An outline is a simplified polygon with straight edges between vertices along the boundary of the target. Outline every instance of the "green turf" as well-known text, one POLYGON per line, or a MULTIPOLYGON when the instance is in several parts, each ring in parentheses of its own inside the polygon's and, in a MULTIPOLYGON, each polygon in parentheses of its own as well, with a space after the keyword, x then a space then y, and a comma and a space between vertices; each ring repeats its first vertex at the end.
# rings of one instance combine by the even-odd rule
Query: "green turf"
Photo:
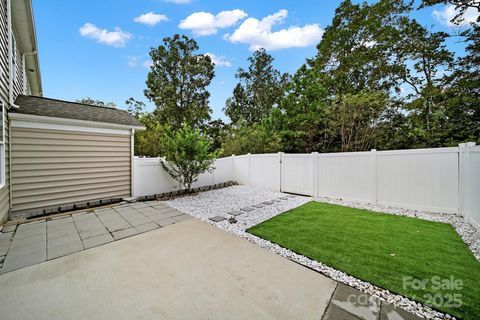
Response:
POLYGON ((451 225, 406 217, 371 212, 364 210, 316 202, 311 202, 282 214, 251 228, 247 231, 262 238, 266 239, 353 276, 394 292, 430 305, 437 309, 465 319, 478 319, 480 315, 480 264, 475 258, 451 225), (410 285, 404 286, 404 276, 429 281, 424 290, 410 285), (441 288, 436 281, 452 278, 463 282, 461 288, 441 288), (463 305, 456 304, 460 298, 463 305))

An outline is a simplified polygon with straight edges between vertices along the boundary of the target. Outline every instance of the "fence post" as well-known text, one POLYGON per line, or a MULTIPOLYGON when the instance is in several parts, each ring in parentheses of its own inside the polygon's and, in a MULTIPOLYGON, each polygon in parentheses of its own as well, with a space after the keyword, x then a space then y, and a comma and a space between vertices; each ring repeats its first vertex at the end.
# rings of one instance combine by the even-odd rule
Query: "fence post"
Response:
POLYGON ((283 192, 283 157, 284 153, 282 152, 278 152, 279 158, 279 163, 280 167, 279 172, 280 173, 279 178, 279 191, 282 192, 283 192))
POLYGON ((471 190, 471 177, 470 148, 475 146, 475 142, 468 142, 459 144, 459 207, 459 213, 464 217, 465 221, 469 220, 471 197, 472 197, 471 190))
POLYGON ((377 171, 378 171, 377 164, 377 150, 375 149, 371 149, 371 154, 370 152, 371 160, 371 167, 372 173, 371 190, 372 194, 371 195, 372 202, 373 204, 377 204, 378 200, 377 190, 378 186, 377 171))
POLYGON ((465 150, 466 144, 461 142, 458 146, 458 213, 465 218, 464 205, 465 199, 464 201, 465 194, 464 190, 465 184, 465 172, 464 174, 465 168, 465 150))
POLYGON ((251 153, 247 153, 248 159, 248 185, 251 186, 251 153))
POLYGON ((315 197, 317 194, 318 181, 317 162, 318 156, 318 152, 312 152, 311 154, 312 160, 312 164, 313 184, 312 188, 313 188, 312 192, 312 196, 315 197))
POLYGON ((230 180, 235 181, 237 181, 235 171, 235 154, 232 154, 231 157, 231 165, 230 180))

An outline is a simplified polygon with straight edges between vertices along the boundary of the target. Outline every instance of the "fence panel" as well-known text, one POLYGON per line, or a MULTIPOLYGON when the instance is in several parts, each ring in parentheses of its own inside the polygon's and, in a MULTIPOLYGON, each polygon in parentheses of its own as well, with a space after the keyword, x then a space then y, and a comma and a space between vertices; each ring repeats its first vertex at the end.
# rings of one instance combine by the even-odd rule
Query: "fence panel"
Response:
POLYGON ((383 151, 377 153, 377 200, 379 204, 400 207, 441 212, 457 212, 459 207, 458 194, 459 177, 458 172, 458 148, 439 148, 437 149, 425 149, 394 151, 383 151))
POLYGON ((159 158, 134 158, 134 195, 135 197, 151 195, 177 190, 179 189, 179 183, 170 177, 170 175, 165 171, 161 165, 159 158))
POLYGON ((273 190, 280 191, 280 156, 277 152, 277 154, 258 154, 250 156, 250 186, 263 187, 268 188, 273 190))
POLYGON ((313 172, 314 168, 312 154, 283 154, 281 170, 282 174, 282 191, 287 192, 306 195, 313 195, 314 191, 314 176, 313 172))
POLYGON ((217 184, 217 183, 221 183, 233 180, 233 158, 231 157, 224 157, 226 158, 221 158, 216 160, 213 166, 214 166, 214 183, 217 184))
MULTIPOLYGON (((159 158, 135 158, 134 159, 134 197, 151 195, 178 190, 180 189, 179 183, 170 177, 170 175, 163 169, 159 158)), ((197 181, 191 187, 200 187, 233 180, 232 173, 233 158, 222 158, 216 160, 213 165, 215 169, 210 173, 207 172, 200 175, 197 181)))
POLYGON ((246 185, 250 185, 250 154, 239 156, 234 156, 233 159, 233 172, 234 180, 238 182, 240 184, 246 185))
MULTIPOLYGON (((265 154, 234 156, 215 160, 214 172, 202 174, 193 187, 209 185, 234 180, 241 184, 266 188, 298 194, 323 196, 376 203, 390 206, 438 212, 461 213, 474 225, 480 229, 480 187, 480 146, 469 143, 453 148, 419 149, 413 150, 380 151, 321 154, 265 154)), ((158 158, 134 158, 134 196, 143 196, 178 190, 179 186, 163 169, 158 158)))
POLYGON ((348 153, 339 153, 319 154, 316 162, 317 170, 317 188, 316 195, 321 196, 366 202, 375 202, 375 152, 350 152, 348 153))

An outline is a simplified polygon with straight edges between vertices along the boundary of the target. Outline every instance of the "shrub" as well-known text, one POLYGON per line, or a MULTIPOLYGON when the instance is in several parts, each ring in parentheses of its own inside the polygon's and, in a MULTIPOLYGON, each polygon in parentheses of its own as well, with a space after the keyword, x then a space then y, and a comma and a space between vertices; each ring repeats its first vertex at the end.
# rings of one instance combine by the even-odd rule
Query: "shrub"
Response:
POLYGON ((217 152, 212 152, 210 143, 207 137, 199 130, 193 129, 185 123, 181 128, 175 131, 168 127, 160 138, 160 148, 162 151, 161 163, 164 169, 168 172, 170 176, 181 184, 187 192, 190 192, 193 182, 197 181, 199 175, 205 172, 210 172, 214 169, 212 165, 217 156, 217 152))

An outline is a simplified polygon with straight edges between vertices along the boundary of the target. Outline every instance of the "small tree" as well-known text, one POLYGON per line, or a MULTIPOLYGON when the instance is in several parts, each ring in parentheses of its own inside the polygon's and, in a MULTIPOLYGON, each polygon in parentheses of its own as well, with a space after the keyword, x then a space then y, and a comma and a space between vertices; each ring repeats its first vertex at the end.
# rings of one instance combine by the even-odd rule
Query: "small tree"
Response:
POLYGON ((177 181, 186 189, 187 193, 190 192, 191 186, 193 182, 197 181, 199 175, 205 172, 210 172, 214 169, 212 165, 217 156, 217 152, 212 152, 210 143, 207 137, 199 130, 193 129, 185 123, 181 128, 175 131, 168 127, 160 138, 160 148, 162 152, 161 164, 171 177, 177 181))

